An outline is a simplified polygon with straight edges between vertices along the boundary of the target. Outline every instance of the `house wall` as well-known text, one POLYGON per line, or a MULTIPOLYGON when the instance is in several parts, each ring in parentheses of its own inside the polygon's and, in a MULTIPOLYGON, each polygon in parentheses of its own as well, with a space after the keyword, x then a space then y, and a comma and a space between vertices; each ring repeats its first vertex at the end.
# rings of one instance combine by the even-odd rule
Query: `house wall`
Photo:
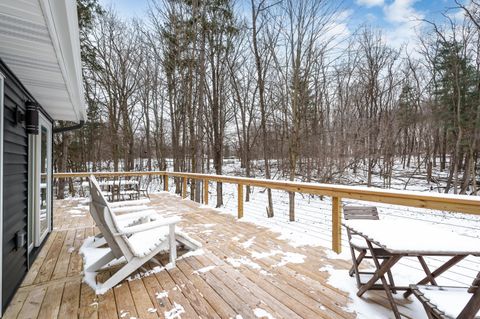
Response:
POLYGON ((3 231, 2 288, 2 309, 6 309, 23 279, 38 250, 34 250, 28 257, 27 237, 28 225, 28 136, 26 132, 24 121, 16 124, 16 108, 25 114, 25 101, 34 99, 15 76, 0 59, 0 72, 5 76, 4 85, 4 149, 3 205, 3 231), (25 232, 25 245, 17 247, 16 237, 19 232, 25 232))

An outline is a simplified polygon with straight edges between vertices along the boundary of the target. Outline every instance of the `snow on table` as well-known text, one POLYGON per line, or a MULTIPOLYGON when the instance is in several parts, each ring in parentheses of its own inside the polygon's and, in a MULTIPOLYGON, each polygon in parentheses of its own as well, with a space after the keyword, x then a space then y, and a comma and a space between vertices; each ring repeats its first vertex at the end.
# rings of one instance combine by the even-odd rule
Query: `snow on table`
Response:
POLYGON ((480 256, 480 239, 463 236, 456 233, 434 225, 408 220, 350 220, 344 222, 344 225, 353 231, 367 238, 371 241, 392 253, 404 253, 432 255, 461 255, 470 254, 480 256))
MULTIPOLYGON (((445 313, 449 317, 456 318, 467 304, 472 297, 472 294, 467 292, 467 288, 455 288, 449 287, 445 288, 432 286, 419 286, 418 289, 424 296, 426 298, 441 311, 445 313)), ((480 318, 480 313, 479 312, 475 318, 480 318)))

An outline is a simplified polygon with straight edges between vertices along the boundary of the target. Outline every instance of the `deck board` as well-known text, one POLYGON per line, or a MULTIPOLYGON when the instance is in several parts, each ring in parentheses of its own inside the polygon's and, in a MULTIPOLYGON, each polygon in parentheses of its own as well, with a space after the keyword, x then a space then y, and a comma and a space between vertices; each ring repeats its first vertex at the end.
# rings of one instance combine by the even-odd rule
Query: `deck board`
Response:
MULTIPOLYGON (((249 223, 239 222, 232 216, 218 213, 188 200, 184 200, 172 194, 163 193, 153 195, 149 206, 163 214, 177 214, 183 218, 179 225, 183 231, 203 244, 203 253, 178 260, 176 268, 145 275, 144 270, 151 271, 157 264, 150 262, 137 272, 139 278, 125 281, 104 295, 96 295, 87 284, 82 282, 82 258, 79 251, 84 239, 98 232, 88 212, 88 202, 84 199, 54 201, 54 229, 5 313, 4 318, 68 318, 117 319, 134 317, 141 318, 165 318, 176 308, 182 309, 180 318, 235 318, 238 314, 243 318, 257 318, 254 310, 263 309, 276 318, 329 318, 350 319, 356 317, 355 313, 345 310, 349 301, 348 294, 327 284, 328 274, 319 270, 327 265, 345 269, 350 265, 348 261, 327 258, 325 251, 319 247, 292 247, 286 241, 278 239, 278 234, 249 223), (305 255, 304 263, 285 262, 283 252, 305 255), (255 254, 271 252, 260 259, 255 254)), ((387 304, 385 297, 379 292, 374 292, 366 299, 379 304, 387 304)), ((115 269, 110 269, 99 274, 96 280, 105 281, 115 269)), ((164 265, 168 260, 168 256, 162 255, 156 257, 164 265)))

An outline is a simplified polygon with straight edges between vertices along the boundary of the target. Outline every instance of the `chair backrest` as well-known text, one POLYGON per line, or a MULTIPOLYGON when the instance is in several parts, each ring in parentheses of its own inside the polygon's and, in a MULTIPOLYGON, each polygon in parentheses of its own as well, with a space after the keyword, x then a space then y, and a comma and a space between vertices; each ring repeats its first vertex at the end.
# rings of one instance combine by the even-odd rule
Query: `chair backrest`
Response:
POLYGON ((344 206, 343 211, 345 220, 363 219, 374 220, 378 220, 379 218, 377 207, 373 206, 344 206))
POLYGON ((468 292, 471 293, 475 293, 479 291, 480 289, 480 272, 479 272, 476 277, 473 281, 471 286, 469 287, 468 292))
POLYGON ((101 191, 97 181, 92 174, 89 178, 90 183, 91 201, 91 214, 106 241, 116 258, 124 256, 129 260, 133 256, 132 249, 126 237, 113 235, 122 231, 118 224, 115 215, 101 191))

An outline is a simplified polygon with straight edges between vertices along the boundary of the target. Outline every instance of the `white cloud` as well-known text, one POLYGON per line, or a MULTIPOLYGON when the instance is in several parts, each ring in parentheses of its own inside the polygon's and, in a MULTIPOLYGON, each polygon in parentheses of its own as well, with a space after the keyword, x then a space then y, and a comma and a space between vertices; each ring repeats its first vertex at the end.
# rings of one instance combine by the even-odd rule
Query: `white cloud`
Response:
POLYGON ((347 22, 351 17, 354 11, 350 10, 345 10, 338 13, 336 17, 326 25, 324 30, 323 37, 325 39, 329 39, 333 38, 335 45, 342 41, 346 39, 351 33, 347 22))
POLYGON ((359 5, 370 7, 378 6, 382 6, 384 4, 384 0, 358 0, 355 2, 359 5))
POLYGON ((416 0, 395 0, 389 5, 384 6, 385 18, 388 22, 395 23, 407 23, 413 21, 418 20, 423 18, 423 14, 417 12, 413 6, 416 0))
POLYGON ((414 7, 416 0, 395 0, 390 4, 384 6, 384 18, 388 25, 385 29, 385 34, 387 42, 394 47, 398 48, 408 43, 408 51, 412 52, 416 44, 417 32, 423 24, 424 14, 416 10, 414 7))

